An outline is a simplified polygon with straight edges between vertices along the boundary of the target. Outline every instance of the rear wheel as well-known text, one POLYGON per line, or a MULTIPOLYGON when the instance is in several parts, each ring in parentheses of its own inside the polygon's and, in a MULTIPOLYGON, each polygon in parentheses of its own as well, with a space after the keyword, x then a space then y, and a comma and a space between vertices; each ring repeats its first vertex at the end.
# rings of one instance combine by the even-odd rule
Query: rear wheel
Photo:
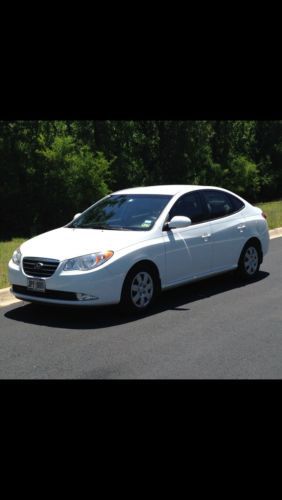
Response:
POLYGON ((250 280, 256 277, 259 271, 260 266, 261 262, 261 251, 260 247, 258 243, 253 241, 246 244, 242 251, 239 262, 238 269, 239 274, 241 278, 245 279, 250 280))
POLYGON ((128 273, 123 286, 122 295, 120 304, 122 311, 141 314, 149 309, 153 303, 159 291, 159 281, 157 273, 150 265, 142 264, 135 267, 128 273))

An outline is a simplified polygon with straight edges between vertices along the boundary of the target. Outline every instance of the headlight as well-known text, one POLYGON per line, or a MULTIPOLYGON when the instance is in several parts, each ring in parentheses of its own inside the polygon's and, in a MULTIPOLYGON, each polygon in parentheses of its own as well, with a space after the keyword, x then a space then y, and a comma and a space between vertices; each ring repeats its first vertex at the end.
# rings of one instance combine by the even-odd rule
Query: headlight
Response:
POLYGON ((113 256, 114 252, 112 251, 106 251, 104 252, 99 252, 90 254, 76 258, 71 259, 67 261, 64 266, 63 271, 77 271, 75 270, 84 271, 88 271, 93 269, 103 264, 113 256))
POLYGON ((21 253, 20 248, 19 248, 15 250, 12 256, 12 259, 13 263, 19 266, 20 265, 21 257, 21 253))

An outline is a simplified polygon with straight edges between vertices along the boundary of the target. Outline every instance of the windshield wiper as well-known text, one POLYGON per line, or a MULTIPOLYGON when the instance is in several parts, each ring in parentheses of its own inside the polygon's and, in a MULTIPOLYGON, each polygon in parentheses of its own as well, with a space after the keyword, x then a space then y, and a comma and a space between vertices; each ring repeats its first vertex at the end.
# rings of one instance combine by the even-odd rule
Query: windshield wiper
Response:
POLYGON ((109 229, 109 227, 104 225, 91 225, 93 224, 85 225, 78 225, 78 226, 73 224, 68 227, 75 229, 109 229))
POLYGON ((90 227, 88 228, 95 229, 102 229, 106 230, 110 229, 109 230, 113 229, 113 227, 101 224, 92 224, 88 226, 90 227))
POLYGON ((94 224, 90 224, 88 225, 73 226, 75 225, 69 226, 70 227, 78 229, 93 229, 112 230, 122 230, 127 231, 134 230, 132 229, 127 227, 119 226, 110 226, 101 224, 97 224, 93 225, 94 224))
POLYGON ((98 225, 93 225, 89 226, 93 229, 97 229, 112 230, 121 230, 130 231, 131 229, 131 228, 120 226, 112 226, 100 224, 96 224, 98 225))

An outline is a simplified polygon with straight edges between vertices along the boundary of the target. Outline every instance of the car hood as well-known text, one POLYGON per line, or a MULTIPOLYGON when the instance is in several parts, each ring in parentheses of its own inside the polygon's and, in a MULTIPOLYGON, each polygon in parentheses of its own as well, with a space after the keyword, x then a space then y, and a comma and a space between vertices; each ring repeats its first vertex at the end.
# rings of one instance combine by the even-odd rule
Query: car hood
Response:
POLYGON ((63 227, 55 230, 50 231, 35 237, 27 241, 21 245, 21 251, 24 257, 35 257, 55 259, 62 261, 68 259, 95 252, 110 250, 116 252, 137 243, 151 238, 148 232, 132 231, 123 231, 107 230, 89 229, 67 228, 63 227))

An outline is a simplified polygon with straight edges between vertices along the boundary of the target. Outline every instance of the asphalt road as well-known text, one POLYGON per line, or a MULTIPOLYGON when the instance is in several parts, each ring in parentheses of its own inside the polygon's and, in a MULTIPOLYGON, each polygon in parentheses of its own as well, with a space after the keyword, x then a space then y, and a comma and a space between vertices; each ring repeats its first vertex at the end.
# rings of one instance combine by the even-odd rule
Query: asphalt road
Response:
POLYGON ((0 309, 0 379, 204 379, 273 379, 282 378, 282 239, 278 238, 270 242, 270 250, 263 263, 258 279, 251 284, 243 285, 231 274, 226 275, 193 284, 164 293, 150 314, 143 318, 123 317, 116 307, 86 310, 45 307, 21 302, 0 309))

